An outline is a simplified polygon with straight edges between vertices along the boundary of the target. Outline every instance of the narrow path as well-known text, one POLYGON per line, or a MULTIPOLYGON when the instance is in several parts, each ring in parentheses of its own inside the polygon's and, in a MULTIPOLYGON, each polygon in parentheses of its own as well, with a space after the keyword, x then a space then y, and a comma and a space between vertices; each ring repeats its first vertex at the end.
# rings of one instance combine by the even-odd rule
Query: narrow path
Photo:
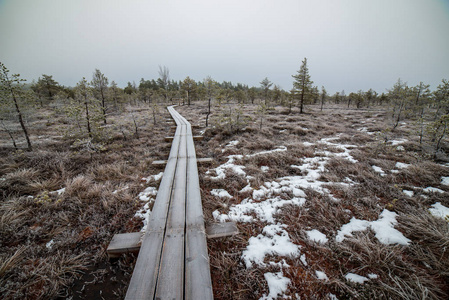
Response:
POLYGON ((142 245, 125 299, 213 299, 210 271, 200 191, 196 156, 190 123, 175 110, 172 105, 168 109, 177 126, 170 153, 164 173, 149 221, 147 230, 143 238, 142 245))

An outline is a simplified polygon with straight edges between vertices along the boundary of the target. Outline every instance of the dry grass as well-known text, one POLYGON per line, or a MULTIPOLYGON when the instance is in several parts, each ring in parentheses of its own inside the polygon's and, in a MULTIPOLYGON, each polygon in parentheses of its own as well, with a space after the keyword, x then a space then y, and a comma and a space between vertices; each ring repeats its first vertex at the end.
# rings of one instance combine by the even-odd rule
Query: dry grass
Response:
MULTIPOLYGON (((292 114, 286 114, 285 109, 277 107, 267 113, 261 131, 255 113, 257 106, 245 105, 243 111, 250 121, 240 130, 231 130, 221 122, 220 117, 227 108, 213 107, 211 116, 212 126, 204 132, 205 140, 196 144, 198 157, 212 157, 216 160, 212 167, 200 167, 200 182, 202 189, 204 214, 207 223, 214 223, 212 212, 218 209, 222 212, 246 198, 251 197, 251 193, 238 193, 247 183, 245 177, 229 172, 224 180, 212 180, 204 173, 227 161, 227 156, 235 154, 250 154, 287 145, 287 152, 243 158, 235 163, 245 166, 245 173, 253 177, 250 181, 252 188, 285 176, 302 175, 299 170, 289 166, 300 163, 303 158, 316 156, 315 152, 327 150, 340 154, 343 150, 318 143, 322 138, 339 137, 332 142, 354 145, 351 154, 359 163, 352 163, 345 159, 336 157, 329 159, 319 180, 327 182, 325 186, 339 202, 313 190, 306 190, 307 200, 303 206, 287 205, 279 209, 275 215, 276 222, 287 225, 286 229, 292 241, 301 247, 301 253, 305 253, 308 264, 304 265, 299 259, 285 258, 289 266, 282 271, 291 281, 286 294, 292 298, 325 299, 332 293, 340 299, 445 299, 449 296, 448 273, 449 256, 446 250, 448 242, 448 225, 446 221, 432 216, 427 210, 430 205, 438 201, 448 207, 447 193, 424 193, 421 189, 430 186, 449 191, 447 187, 440 185, 441 176, 449 176, 449 169, 431 161, 418 143, 413 121, 392 132, 388 130, 389 118, 383 107, 370 110, 348 110, 342 107, 333 107, 322 112, 312 107, 308 108, 308 114, 300 115, 295 109, 292 114), (410 246, 386 245, 379 242, 371 230, 356 233, 339 244, 335 239, 337 231, 353 217, 363 220, 375 221, 385 207, 399 214, 397 228, 411 241, 410 246), (377 274, 379 278, 369 280, 363 284, 351 283, 344 277, 349 271, 360 275, 377 274), (315 229, 326 234, 329 239, 329 243, 321 244, 309 241, 304 231, 315 229), (234 197, 228 200, 218 199, 209 194, 213 188, 223 188, 234 197), (400 139, 409 140, 402 144, 405 152, 387 142, 400 139), (315 270, 324 271, 330 279, 325 281, 316 278, 315 270), (408 168, 392 172, 397 162, 411 164, 408 168), (372 169, 374 165, 382 168, 386 173, 383 177, 372 169), (414 190, 414 197, 405 196, 403 189, 414 190), (240 141, 235 147, 224 147, 231 141, 240 141), (332 184, 351 180, 352 185, 332 184), (269 172, 262 172, 260 166, 269 166, 269 172), (310 147, 304 146, 303 142, 316 143, 310 147)), ((246 268, 241 258, 250 237, 258 235, 267 224, 258 221, 250 223, 238 223, 240 234, 234 237, 208 241, 214 292, 216 299, 256 299, 269 292, 263 274, 267 272, 279 272, 277 268, 270 267, 246 268)), ((187 107, 180 107, 179 111, 187 118, 201 124, 207 110, 203 102, 187 107)), ((287 193, 280 196, 288 200, 293 196, 287 193)), ((270 256, 271 261, 281 259, 270 256)))
MULTIPOLYGON (((421 189, 432 186, 449 192, 449 188, 440 184, 441 176, 449 176, 448 168, 431 161, 418 144, 413 123, 388 132, 389 118, 383 107, 370 110, 350 110, 336 106, 321 112, 312 106, 302 116, 295 108, 291 114, 281 107, 270 109, 264 118, 261 130, 256 105, 225 104, 213 107, 209 128, 205 129, 206 102, 177 108, 194 126, 194 135, 204 134, 204 140, 196 143, 197 157, 214 157, 213 166, 199 166, 205 220, 207 224, 215 222, 211 213, 218 209, 222 212, 252 196, 251 192, 239 193, 248 183, 246 178, 227 170, 225 180, 212 180, 205 172, 226 162, 229 155, 238 154, 248 155, 286 145, 288 151, 247 157, 235 162, 243 166, 253 188, 286 176, 305 176, 304 172, 291 166, 301 164, 305 158, 315 157, 319 151, 342 153, 343 149, 318 142, 324 138, 338 138, 332 142, 354 145, 350 153, 358 163, 337 157, 329 158, 319 179, 334 198, 312 189, 305 189, 306 201, 304 205, 284 205, 274 215, 275 221, 284 224, 291 240, 306 257, 307 264, 298 258, 282 257, 289 266, 281 270, 291 281, 286 294, 293 299, 327 299, 332 292, 340 299, 447 299, 449 292, 449 253, 449 228, 446 221, 430 215, 428 208, 437 201, 449 207, 448 194, 426 193, 421 189), (396 228, 412 241, 409 246, 385 245, 379 242, 371 230, 359 232, 339 243, 335 241, 336 232, 353 217, 363 220, 375 220, 385 208, 398 213, 396 228), (362 284, 351 283, 344 277, 349 271, 365 276, 372 273, 379 276, 362 284), (329 241, 324 244, 310 241, 305 232, 314 228, 326 234, 329 241), (210 194, 211 189, 227 189, 233 197, 229 199, 218 199, 210 194), (403 152, 387 141, 405 139, 403 152), (318 279, 314 271, 324 271, 329 278, 328 282, 318 279), (408 163, 410 167, 393 172, 396 162, 408 163), (385 170, 385 177, 373 170, 373 164, 385 170), (415 191, 413 197, 405 196, 403 189, 415 191), (235 147, 224 147, 232 140, 238 142, 235 147), (261 166, 269 167, 268 171, 262 172, 261 166), (333 182, 353 182, 346 185, 333 182), (307 147, 303 142, 314 143, 307 147)), ((85 299, 102 298, 123 299, 136 257, 129 256, 110 262, 104 252, 114 233, 138 231, 143 223, 132 216, 143 204, 136 201, 138 193, 147 186, 140 179, 162 171, 151 166, 153 160, 166 159, 171 145, 162 139, 174 133, 165 122, 168 113, 162 109, 158 125, 142 122, 138 138, 134 137, 132 125, 102 141, 103 148, 90 152, 81 146, 73 147, 75 140, 63 135, 71 125, 54 111, 46 110, 37 115, 31 131, 33 141, 39 140, 33 152, 13 151, 3 139, 0 150, 0 246, 0 293, 4 299, 58 299, 62 298, 85 299), (65 187, 65 192, 60 194, 54 191, 65 187)), ((278 266, 246 268, 242 256, 250 237, 260 235, 266 223, 256 219, 253 223, 237 223, 240 232, 237 236, 207 241, 215 299, 257 299, 268 293, 268 286, 263 274, 280 270, 278 266)), ((142 119, 149 117, 149 107, 143 105, 129 108, 142 119)), ((109 120, 113 125, 123 121, 123 115, 112 114, 109 120)), ((281 258, 269 254, 265 261, 279 262, 281 258)), ((278 195, 287 200, 294 196, 290 191, 278 195)))
MULTIPOLYGON (((132 216, 143 205, 136 196, 146 187, 140 178, 161 172, 151 167, 151 162, 168 154, 169 144, 162 141, 170 130, 161 122, 155 126, 148 122, 140 128, 140 139, 128 135, 126 139, 118 132, 103 143, 104 147, 101 151, 89 153, 82 147, 73 147, 75 140, 60 135, 71 122, 60 122, 52 110, 37 111, 55 122, 41 124, 37 117, 35 126, 31 126, 31 140, 38 141, 33 152, 14 151, 6 146, 0 148, 1 157, 0 164, 1 175, 0 186, 0 292, 2 299, 58 299, 62 298, 91 299, 104 297, 110 299, 123 296, 130 278, 135 258, 127 256, 115 261, 109 261, 105 251, 113 234, 140 230, 142 222, 132 216), (94 281, 93 277, 98 278, 102 269, 102 280, 94 281), (55 192, 65 187, 64 193, 55 192)), ((143 106, 139 108, 140 117, 144 118, 149 114, 150 108, 143 106)), ((112 115, 109 120, 112 124, 120 121, 122 115, 112 115)), ((169 113, 161 110, 159 121, 169 113)), ((8 141, 1 141, 4 146, 8 141)))

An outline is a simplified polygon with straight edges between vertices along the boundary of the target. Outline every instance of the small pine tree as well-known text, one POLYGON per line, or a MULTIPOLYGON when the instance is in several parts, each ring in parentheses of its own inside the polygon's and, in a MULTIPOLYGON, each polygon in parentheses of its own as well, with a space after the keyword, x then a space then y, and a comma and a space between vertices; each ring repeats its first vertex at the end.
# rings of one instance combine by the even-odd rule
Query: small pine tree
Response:
POLYGON ((299 95, 300 105, 300 113, 303 113, 305 101, 309 98, 311 94, 313 81, 311 81, 307 64, 307 58, 304 58, 304 59, 300 68, 296 75, 291 75, 294 79, 293 86, 294 90, 298 91, 299 95))

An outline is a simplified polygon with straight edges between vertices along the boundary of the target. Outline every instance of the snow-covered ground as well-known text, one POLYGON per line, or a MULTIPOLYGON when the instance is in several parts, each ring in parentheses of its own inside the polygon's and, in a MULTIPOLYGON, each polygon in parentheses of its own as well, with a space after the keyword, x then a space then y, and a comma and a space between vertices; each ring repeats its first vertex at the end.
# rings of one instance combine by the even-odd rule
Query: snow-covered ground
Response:
MULTIPOLYGON (((299 159, 297 164, 290 166, 300 170, 303 175, 281 177, 267 182, 260 186, 251 186, 251 177, 246 175, 244 163, 246 158, 257 155, 270 154, 281 151, 287 151, 286 147, 278 147, 270 151, 265 151, 247 155, 227 155, 227 162, 207 172, 208 176, 214 180, 226 178, 226 171, 231 171, 245 178, 249 184, 239 192, 251 192, 251 196, 243 199, 240 203, 218 209, 213 212, 214 219, 219 222, 233 221, 240 222, 253 222, 260 221, 266 224, 261 234, 249 238, 247 246, 242 253, 242 258, 247 268, 268 266, 277 268, 278 273, 266 272, 265 276, 270 292, 261 299, 271 299, 282 298, 290 281, 283 272, 290 266, 281 257, 290 257, 299 259, 307 266, 307 253, 302 253, 300 246, 293 243, 286 229, 289 225, 280 223, 275 214, 286 205, 303 206, 307 200, 306 190, 310 189, 327 196, 332 200, 339 201, 324 185, 328 186, 332 184, 348 186, 356 184, 351 180, 331 183, 320 181, 321 174, 326 171, 326 164, 332 157, 340 157, 352 163, 358 163, 352 156, 350 152, 358 146, 338 143, 339 136, 322 139, 316 143, 303 143, 308 147, 319 145, 323 150, 315 150, 316 156, 299 159), (288 199, 279 195, 286 193, 292 196, 288 199), (278 258, 273 262, 273 256, 278 258)), ((341 242, 355 231, 373 230, 381 243, 407 245, 410 241, 395 229, 397 214, 385 209, 375 221, 360 220, 353 217, 349 223, 335 229, 338 233, 335 240, 341 242)), ((304 232, 310 242, 321 244, 327 243, 330 237, 316 229, 311 229, 304 232)), ((347 273, 346 279, 353 282, 360 283, 376 278, 375 274, 370 278, 351 273, 347 273)), ((219 198, 228 197, 229 193, 225 189, 212 190, 211 194, 219 198)), ((321 280, 328 280, 328 276, 323 271, 315 270, 316 277, 321 280)), ((373 166, 373 170, 383 176, 387 175, 380 167, 373 166)), ((400 170, 409 166, 398 162, 395 167, 400 170)), ((406 194, 412 196, 413 192, 403 190, 406 194)), ((406 141, 393 141, 395 145, 406 141)))

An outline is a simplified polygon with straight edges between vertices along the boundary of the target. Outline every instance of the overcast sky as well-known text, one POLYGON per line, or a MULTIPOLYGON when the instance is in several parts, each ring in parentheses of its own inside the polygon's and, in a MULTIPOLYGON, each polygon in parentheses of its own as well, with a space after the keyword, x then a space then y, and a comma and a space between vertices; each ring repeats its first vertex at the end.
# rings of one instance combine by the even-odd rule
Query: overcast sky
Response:
POLYGON ((292 76, 300 68, 302 60, 307 57, 311 78, 318 87, 324 86, 332 93, 343 90, 347 92, 372 88, 383 93, 400 78, 413 86, 422 81, 435 88, 443 78, 449 79, 449 0, 219 0, 0 0, 0 60, 14 73, 19 73, 29 81, 45 74, 52 75, 61 85, 74 86, 84 75, 89 81, 95 68, 99 69, 111 80, 115 80, 122 88, 129 81, 138 83, 141 78, 149 79, 158 78, 158 65, 168 66, 172 80, 181 80, 188 76, 199 81, 209 75, 217 81, 229 81, 259 86, 259 82, 266 77, 286 90, 292 89, 292 76))

